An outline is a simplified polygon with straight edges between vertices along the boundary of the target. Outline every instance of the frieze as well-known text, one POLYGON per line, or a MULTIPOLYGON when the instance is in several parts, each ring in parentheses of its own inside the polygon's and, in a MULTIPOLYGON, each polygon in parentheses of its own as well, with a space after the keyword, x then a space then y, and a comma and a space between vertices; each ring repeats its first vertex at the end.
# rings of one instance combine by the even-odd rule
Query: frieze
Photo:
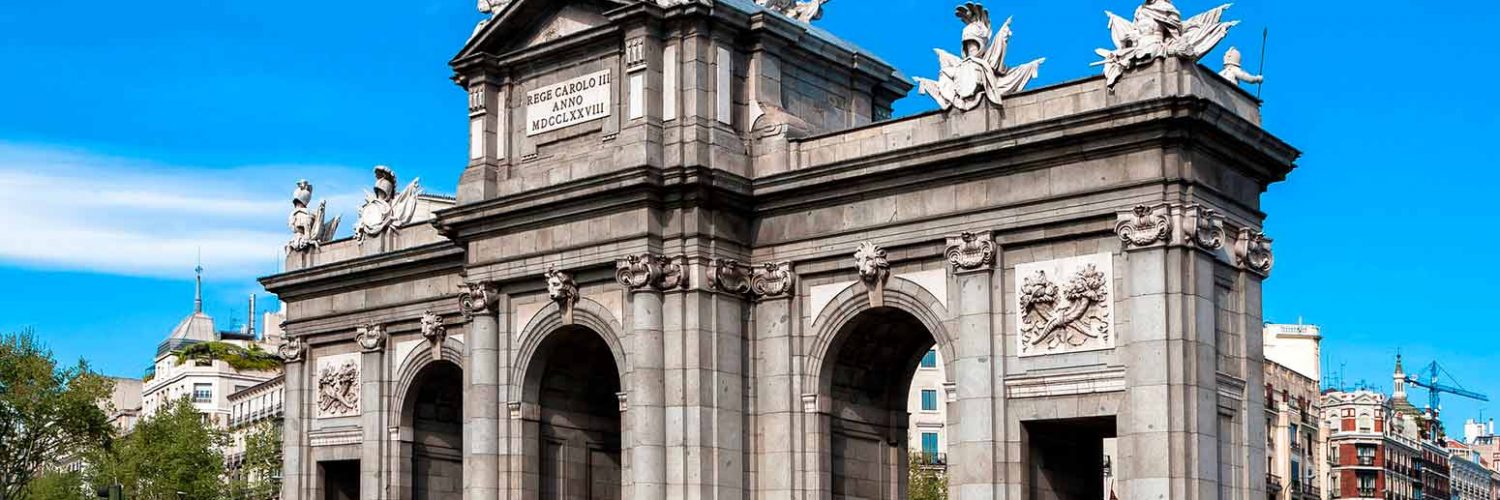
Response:
POLYGON ((997 248, 990 232, 964 232, 957 236, 947 237, 947 247, 944 253, 955 271, 970 271, 989 268, 993 265, 997 248))
POLYGON ((683 288, 688 284, 682 266, 676 259, 666 256, 646 253, 638 255, 631 255, 617 260, 616 278, 619 283, 634 291, 651 289, 661 291, 683 288))
POLYGON ((360 369, 356 359, 349 355, 323 357, 319 360, 318 379, 318 418, 328 418, 354 415, 359 413, 360 395, 359 391, 360 369))
POLYGON ((1113 280, 1111 253, 1090 255, 1016 265, 1014 274, 1018 317, 1016 323, 1017 353, 1023 357, 1114 348, 1111 292, 1113 280))
POLYGON ((359 345, 366 351, 374 351, 379 350, 384 346, 387 336, 386 330, 384 326, 379 324, 372 324, 363 326, 357 328, 355 337, 359 345))

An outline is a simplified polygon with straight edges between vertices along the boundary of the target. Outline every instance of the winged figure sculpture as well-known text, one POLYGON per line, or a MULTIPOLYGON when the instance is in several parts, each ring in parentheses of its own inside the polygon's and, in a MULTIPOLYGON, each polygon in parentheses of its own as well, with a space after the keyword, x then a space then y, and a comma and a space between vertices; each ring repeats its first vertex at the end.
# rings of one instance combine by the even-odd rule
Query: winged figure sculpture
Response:
POLYGON ((1106 10, 1108 24, 1115 49, 1095 49, 1103 59, 1093 65, 1103 65, 1108 86, 1112 87, 1125 71, 1157 59, 1180 57, 1196 62, 1213 49, 1239 21, 1222 22, 1223 14, 1232 4, 1225 4, 1183 21, 1180 13, 1170 0, 1145 0, 1144 4, 1137 8, 1133 22, 1106 10))
POLYGON ((418 179, 414 179, 399 193, 394 191, 397 179, 392 169, 382 165, 374 168, 376 180, 372 193, 367 193, 365 202, 359 210, 355 233, 356 240, 363 242, 366 238, 382 235, 387 229, 394 231, 411 221, 416 212, 418 197, 421 193, 418 179))
POLYGON ((997 105, 1001 104, 1003 96, 1022 90, 1031 79, 1037 76, 1040 66, 1046 59, 1038 59, 1013 68, 1006 67, 1004 61, 1011 32, 1010 26, 1011 20, 1007 19, 997 32, 993 30, 989 13, 981 4, 969 2, 957 7, 955 15, 966 24, 962 34, 962 56, 957 56, 940 49, 935 49, 941 69, 938 79, 915 78, 921 93, 931 96, 942 109, 971 110, 984 101, 997 105))

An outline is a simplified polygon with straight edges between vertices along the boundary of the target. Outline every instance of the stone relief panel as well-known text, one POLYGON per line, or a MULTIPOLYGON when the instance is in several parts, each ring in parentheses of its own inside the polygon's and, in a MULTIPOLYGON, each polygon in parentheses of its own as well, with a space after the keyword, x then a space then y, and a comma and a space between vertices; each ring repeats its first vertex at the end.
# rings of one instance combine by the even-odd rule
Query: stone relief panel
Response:
POLYGON ((317 363, 317 418, 327 418, 351 416, 359 414, 360 408, 360 371, 358 354, 342 354, 319 357, 317 363))
POLYGON ((1015 269, 1016 321, 1017 354, 1023 357, 1108 349, 1115 348, 1112 295, 1113 291, 1112 256, 1109 252, 1016 265, 1015 269))

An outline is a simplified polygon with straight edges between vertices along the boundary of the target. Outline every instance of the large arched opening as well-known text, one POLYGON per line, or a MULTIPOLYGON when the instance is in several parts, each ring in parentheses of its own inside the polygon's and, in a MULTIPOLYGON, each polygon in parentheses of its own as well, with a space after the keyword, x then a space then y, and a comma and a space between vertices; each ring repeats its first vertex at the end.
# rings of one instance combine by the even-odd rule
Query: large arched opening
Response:
POLYGON ((408 461, 411 498, 415 500, 461 500, 463 496, 463 393, 464 381, 461 367, 449 361, 434 361, 421 369, 411 383, 403 400, 402 423, 409 431, 409 441, 402 442, 404 458, 408 461))
POLYGON ((538 411, 525 417, 528 437, 528 468, 538 482, 533 490, 544 500, 619 500, 622 496, 623 461, 622 456, 621 381, 615 358, 609 346, 598 333, 580 326, 568 326, 551 333, 541 342, 532 358, 525 380, 527 401, 534 403, 538 411))
POLYGON ((821 390, 828 402, 828 462, 826 466, 831 473, 829 488, 833 498, 902 499, 907 497, 909 459, 909 416, 908 397, 917 368, 935 344, 934 335, 911 313, 888 307, 867 310, 859 313, 841 328, 830 345, 820 370, 821 390))

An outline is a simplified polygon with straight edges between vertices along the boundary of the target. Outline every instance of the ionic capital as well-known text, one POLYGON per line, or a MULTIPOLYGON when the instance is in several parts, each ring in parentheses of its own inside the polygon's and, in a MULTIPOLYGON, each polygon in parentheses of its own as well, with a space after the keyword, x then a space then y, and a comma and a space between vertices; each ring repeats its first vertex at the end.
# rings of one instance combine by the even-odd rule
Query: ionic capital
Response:
POLYGON ((632 291, 644 291, 648 290, 663 291, 685 288, 688 284, 682 265, 677 261, 681 259, 655 254, 645 253, 638 255, 631 255, 617 260, 616 278, 618 282, 632 291))
POLYGON ((382 349, 386 341, 387 333, 384 325, 378 324, 369 324, 368 325, 357 327, 355 337, 358 344, 366 351, 377 351, 382 349))
POLYGON ((944 253, 952 266, 955 272, 973 271, 988 269, 993 266, 997 251, 997 247, 990 232, 966 232, 947 238, 947 246, 944 253))
POLYGON ((489 314, 495 314, 498 301, 498 286, 492 282, 480 282, 478 283, 467 283, 461 284, 459 297, 461 313, 467 321, 478 315, 489 314))
POLYGON ((1268 276, 1274 262, 1274 258, 1271 247, 1272 239, 1266 236, 1264 232, 1247 228, 1239 228, 1233 250, 1234 265, 1263 276, 1268 276))

